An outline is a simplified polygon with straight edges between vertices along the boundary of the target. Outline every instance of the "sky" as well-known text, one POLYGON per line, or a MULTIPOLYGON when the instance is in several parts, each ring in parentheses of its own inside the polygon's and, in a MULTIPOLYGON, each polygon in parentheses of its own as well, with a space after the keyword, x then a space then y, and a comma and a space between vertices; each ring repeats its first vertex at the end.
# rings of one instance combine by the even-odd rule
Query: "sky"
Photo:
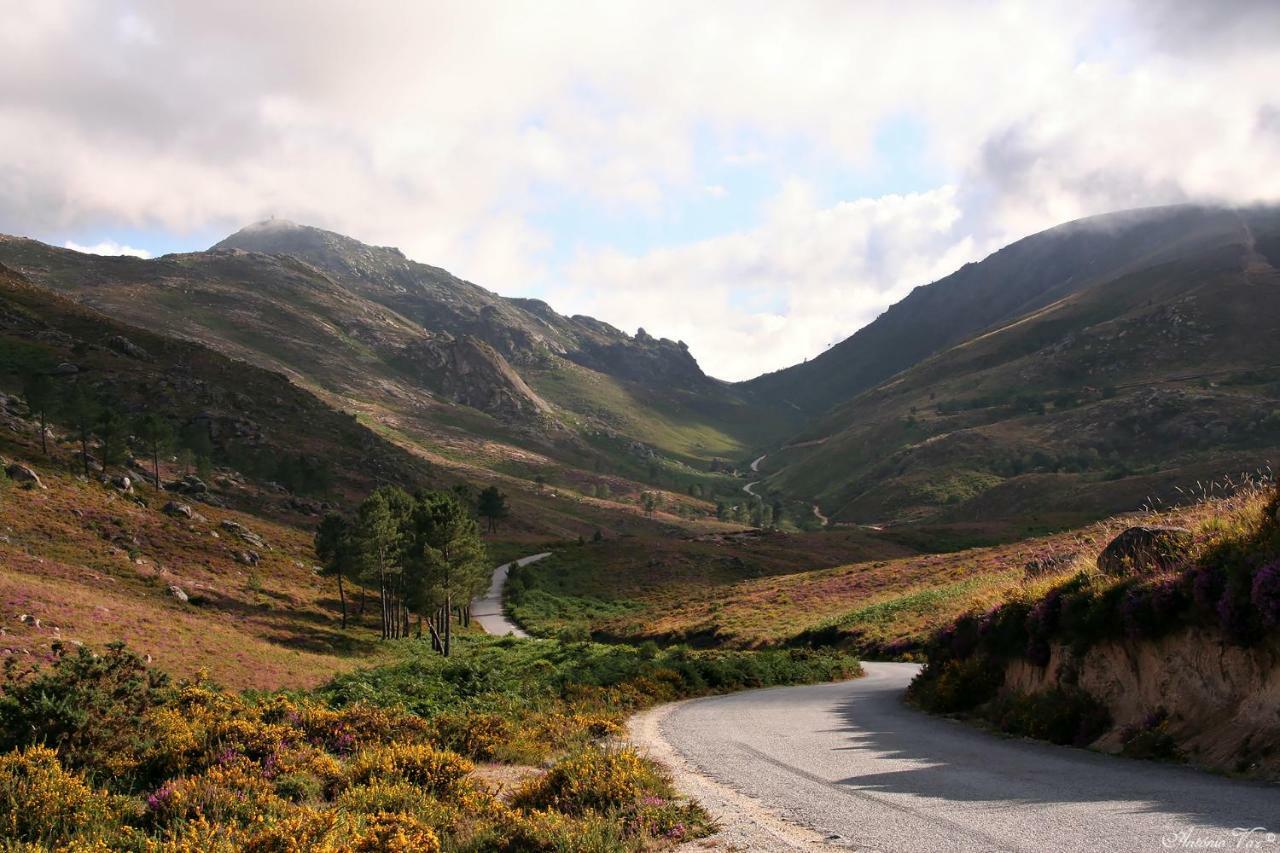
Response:
POLYGON ((540 297, 564 314, 586 313, 622 328, 685 341, 708 374, 733 381, 809 359, 856 331, 909 292, 1026 235, 1074 218, 1121 209, 1179 202, 1247 204, 1280 200, 1280 3, 1183 0, 985 2, 751 2, 367 2, 328 0, 142 3, 110 0, 0 0, 0 230, 87 252, 149 256, 202 249, 246 224, 272 216, 332 229, 449 270, 503 295, 540 297))

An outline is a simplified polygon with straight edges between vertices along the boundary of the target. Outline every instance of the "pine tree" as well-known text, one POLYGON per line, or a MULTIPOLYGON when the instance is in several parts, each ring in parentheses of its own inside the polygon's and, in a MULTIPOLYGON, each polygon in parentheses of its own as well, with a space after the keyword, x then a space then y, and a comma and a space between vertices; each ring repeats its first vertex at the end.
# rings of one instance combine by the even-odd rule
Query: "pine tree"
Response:
POLYGON ((90 471, 90 462, 89 445, 99 414, 100 408, 97 400, 81 383, 72 384, 62 404, 62 415, 75 431, 80 444, 84 475, 88 478, 90 471))
POLYGON ((158 413, 151 412, 144 415, 137 420, 134 429, 136 435, 143 443, 153 463, 153 482, 157 491, 162 490, 158 465, 161 452, 169 448, 173 444, 174 435, 172 427, 168 420, 158 413))
POLYGON ((96 431, 102 446, 101 454, 104 471, 110 465, 118 463, 122 455, 126 428, 126 421, 117 409, 109 406, 104 406, 99 413, 96 426, 96 431))
POLYGON ((477 511, 480 517, 487 519, 489 533, 494 533, 500 522, 508 517, 510 513, 506 497, 496 486, 489 486, 480 492, 477 501, 477 511))
POLYGON ((56 389, 52 379, 47 374, 39 372, 29 373, 24 379, 23 386, 23 397, 32 416, 37 417, 39 421, 41 444, 43 454, 48 456, 47 439, 47 418, 49 411, 56 403, 56 389))
POLYGON ((354 575, 358 567, 358 558, 350 524, 345 518, 337 514, 331 513, 324 517, 316 532, 315 541, 315 549, 317 556, 323 564, 323 575, 336 577, 340 598, 342 618, 342 629, 346 630, 348 622, 348 611, 343 578, 354 575))

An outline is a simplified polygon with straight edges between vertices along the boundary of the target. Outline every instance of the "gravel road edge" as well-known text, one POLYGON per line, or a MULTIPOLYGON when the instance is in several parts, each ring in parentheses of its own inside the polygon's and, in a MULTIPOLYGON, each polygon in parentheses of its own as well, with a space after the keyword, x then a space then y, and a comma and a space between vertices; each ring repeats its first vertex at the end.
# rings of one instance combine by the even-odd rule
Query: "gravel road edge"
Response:
POLYGON ((668 769, 677 791, 701 804, 716 821, 719 831, 713 836, 691 842, 684 847, 692 848, 791 853, 795 851, 829 851, 840 848, 827 843, 821 834, 790 822, 777 815, 755 799, 703 773, 667 742, 662 733, 663 722, 672 713, 685 705, 699 700, 693 699, 658 706, 633 716, 628 723, 628 738, 641 752, 668 769))

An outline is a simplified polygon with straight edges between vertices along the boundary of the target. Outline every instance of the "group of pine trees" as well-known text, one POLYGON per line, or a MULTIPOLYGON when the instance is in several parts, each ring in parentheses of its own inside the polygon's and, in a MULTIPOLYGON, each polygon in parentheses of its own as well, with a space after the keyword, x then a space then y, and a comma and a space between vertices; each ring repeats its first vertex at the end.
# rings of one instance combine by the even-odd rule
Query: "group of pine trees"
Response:
MULTIPOLYGON (((395 486, 382 486, 362 502, 352 517, 330 514, 323 519, 316 534, 316 551, 326 575, 337 578, 344 629, 348 623, 347 582, 362 588, 362 610, 366 592, 377 597, 383 639, 394 639, 423 634, 424 621, 435 649, 449 656, 453 621, 470 622, 470 601, 488 587, 490 569, 478 524, 464 495, 454 492, 420 490, 412 495, 395 486)), ((494 496, 482 491, 480 504, 492 524, 506 515, 505 500, 494 488, 494 496)))
POLYGON ((175 433, 169 421, 159 413, 147 412, 130 419, 109 399, 92 391, 80 382, 58 384, 47 373, 37 372, 24 377, 23 397, 31 414, 39 423, 42 452, 48 455, 48 421, 53 417, 70 429, 79 446, 83 472, 87 477, 94 462, 92 451, 96 443, 103 469, 122 462, 128 451, 130 441, 145 452, 151 464, 151 474, 156 488, 160 489, 159 468, 159 455, 171 447, 175 439, 175 433))

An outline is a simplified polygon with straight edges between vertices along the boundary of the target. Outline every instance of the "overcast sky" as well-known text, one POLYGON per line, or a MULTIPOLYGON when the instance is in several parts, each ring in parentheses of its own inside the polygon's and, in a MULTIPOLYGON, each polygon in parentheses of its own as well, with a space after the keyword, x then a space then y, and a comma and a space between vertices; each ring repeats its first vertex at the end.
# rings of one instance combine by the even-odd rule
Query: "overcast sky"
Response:
POLYGON ((855 331, 909 291, 1017 238, 1071 218, 1117 209, 1189 200, 1241 203, 1280 200, 1280 4, 1160 0, 999 3, 936 2, 525 2, 141 2, 0 0, 0 229, 87 251, 151 254, 204 248, 244 224, 273 215, 333 229, 443 267, 502 294, 542 297, 563 313, 588 313, 622 327, 686 341, 707 372, 726 379, 745 378, 811 357, 855 331))

